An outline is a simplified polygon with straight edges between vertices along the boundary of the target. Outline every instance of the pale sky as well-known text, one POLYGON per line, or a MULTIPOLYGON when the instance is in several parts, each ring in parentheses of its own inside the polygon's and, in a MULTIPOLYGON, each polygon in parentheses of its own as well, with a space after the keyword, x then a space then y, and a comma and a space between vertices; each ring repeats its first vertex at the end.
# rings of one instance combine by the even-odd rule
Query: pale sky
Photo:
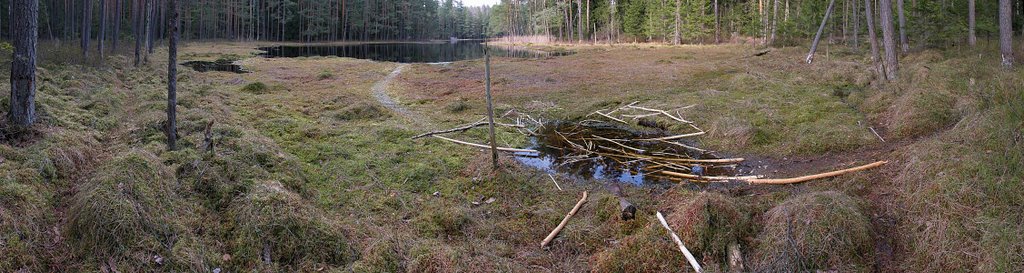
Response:
POLYGON ((463 4, 466 6, 476 6, 489 5, 493 5, 498 4, 500 0, 462 0, 463 4))

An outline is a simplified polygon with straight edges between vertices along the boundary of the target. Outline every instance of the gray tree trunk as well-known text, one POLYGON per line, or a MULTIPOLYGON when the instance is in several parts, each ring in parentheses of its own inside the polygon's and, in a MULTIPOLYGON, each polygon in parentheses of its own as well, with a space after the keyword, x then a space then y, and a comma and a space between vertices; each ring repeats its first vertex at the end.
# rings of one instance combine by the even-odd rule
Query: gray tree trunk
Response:
POLYGON ((11 97, 8 117, 10 124, 14 126, 25 127, 31 126, 35 120, 36 62, 37 54, 36 54, 38 34, 38 0, 12 0, 11 5, 11 18, 20 18, 16 20, 10 20, 11 32, 11 41, 14 48, 11 64, 11 97))
POLYGON ((897 80, 898 62, 896 50, 896 35, 893 24, 892 4, 892 0, 880 0, 879 12, 883 36, 883 44, 885 51, 885 57, 884 61, 885 65, 885 75, 887 80, 892 81, 897 80))
MULTIPOLYGON (((152 0, 145 0, 144 17, 144 25, 142 28, 142 36, 141 38, 145 40, 146 48, 152 48, 152 41, 150 38, 152 34, 151 32, 152 18, 152 12, 153 4, 152 0)), ((148 63, 151 50, 148 51, 149 54, 144 54, 144 62, 148 63)))
POLYGON ((873 0, 864 0, 865 11, 865 15, 867 27, 869 43, 871 48, 872 60, 875 67, 875 70, 879 78, 884 78, 883 71, 883 67, 880 58, 880 53, 877 36, 877 32, 875 28, 873 5, 873 0))
POLYGON ((175 150, 177 137, 176 126, 176 96, 177 82, 176 78, 177 70, 177 45, 179 37, 179 14, 177 4, 177 0, 168 0, 168 10, 170 13, 167 24, 167 29, 169 33, 168 56, 168 87, 167 110, 168 120, 166 130, 168 145, 168 150, 175 150))
POLYGON ((92 0, 86 0, 84 2, 82 22, 81 28, 81 46, 84 57, 88 57, 89 46, 91 35, 91 30, 92 0))
POLYGON ((143 0, 135 0, 135 10, 133 11, 135 14, 135 19, 133 23, 133 28, 135 43, 135 53, 134 64, 137 68, 140 64, 141 59, 142 39, 143 39, 142 34, 141 27, 143 19, 143 14, 141 5, 143 0))
POLYGON ((1013 35, 1012 28, 1012 5, 1011 0, 1000 0, 999 5, 999 18, 1000 40, 1000 46, 1002 58, 1002 65, 1007 68, 1013 68, 1014 60, 1012 42, 1013 35))
POLYGON ((821 37, 832 13, 834 8, 835 0, 831 0, 825 14, 821 24, 812 43, 810 50, 805 60, 809 64, 813 63, 814 55, 818 46, 821 37))
POLYGON ((100 25, 100 30, 98 40, 98 54, 101 60, 104 58, 104 49, 107 32, 106 33, 108 15, 107 4, 108 0, 100 0, 100 18, 101 16, 100 25))
POLYGON ((681 23, 681 0, 676 0, 675 19, 674 30, 673 45, 677 45, 681 44, 681 35, 680 31, 681 23))
POLYGON ((899 32, 901 48, 904 53, 909 52, 909 42, 906 30, 906 19, 904 9, 904 0, 897 0, 898 19, 899 25, 899 32))
POLYGON ((976 9, 975 0, 969 0, 968 3, 968 44, 973 47, 977 45, 976 26, 976 9))
POLYGON ((773 4, 773 11, 771 29, 772 27, 771 34, 769 41, 769 45, 773 45, 776 38, 777 29, 778 13, 779 0, 775 0, 773 4))
POLYGON ((853 48, 855 51, 859 51, 860 42, 859 37, 860 22, 858 1, 854 0, 852 3, 853 8, 852 12, 853 20, 853 48))
POLYGON ((119 44, 121 29, 121 20, 123 7, 122 0, 116 0, 115 8, 115 12, 111 15, 114 16, 114 24, 112 36, 113 41, 113 45, 111 51, 112 53, 117 51, 119 44))

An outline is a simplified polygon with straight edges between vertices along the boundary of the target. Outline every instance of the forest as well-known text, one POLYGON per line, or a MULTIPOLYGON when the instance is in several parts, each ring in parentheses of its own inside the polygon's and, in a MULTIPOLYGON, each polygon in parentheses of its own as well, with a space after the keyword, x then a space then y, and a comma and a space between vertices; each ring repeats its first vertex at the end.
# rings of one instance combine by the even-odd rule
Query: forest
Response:
POLYGON ((0 272, 905 272, 1020 272, 1024 267, 1024 73, 1024 0, 335 0, 0 0, 0 94, 0 198, 0 272))

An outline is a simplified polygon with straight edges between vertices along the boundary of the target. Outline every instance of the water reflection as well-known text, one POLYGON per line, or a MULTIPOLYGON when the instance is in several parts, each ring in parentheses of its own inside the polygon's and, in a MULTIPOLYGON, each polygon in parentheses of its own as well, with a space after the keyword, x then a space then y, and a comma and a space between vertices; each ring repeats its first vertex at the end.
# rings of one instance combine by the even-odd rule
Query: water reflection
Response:
POLYGON ((552 53, 512 46, 488 46, 478 41, 462 41, 454 43, 382 43, 322 46, 321 45, 264 47, 259 49, 266 52, 261 56, 268 57, 283 57, 292 58, 297 57, 332 56, 347 57, 380 61, 407 63, 433 63, 450 62, 483 58, 485 46, 489 48, 492 56, 503 57, 532 58, 567 55, 571 52, 560 52, 552 53))

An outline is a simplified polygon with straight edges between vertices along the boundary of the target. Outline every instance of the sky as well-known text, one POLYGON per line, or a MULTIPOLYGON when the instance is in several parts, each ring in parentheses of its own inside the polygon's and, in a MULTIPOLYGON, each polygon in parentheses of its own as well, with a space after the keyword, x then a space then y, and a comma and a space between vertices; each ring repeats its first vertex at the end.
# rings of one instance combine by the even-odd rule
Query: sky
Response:
POLYGON ((500 0, 462 0, 463 4, 466 6, 476 6, 489 5, 493 5, 498 4, 500 0))

